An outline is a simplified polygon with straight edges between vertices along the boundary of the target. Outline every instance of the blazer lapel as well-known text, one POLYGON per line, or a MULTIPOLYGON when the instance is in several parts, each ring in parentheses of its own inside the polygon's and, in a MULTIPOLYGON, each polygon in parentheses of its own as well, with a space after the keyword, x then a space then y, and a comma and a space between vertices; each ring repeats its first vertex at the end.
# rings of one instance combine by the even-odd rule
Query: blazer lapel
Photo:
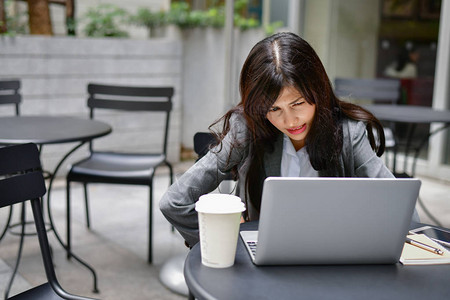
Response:
POLYGON ((274 144, 274 150, 271 152, 265 151, 264 156, 264 168, 266 177, 272 176, 277 177, 281 176, 281 162, 283 147, 283 134, 278 134, 277 138, 274 144))

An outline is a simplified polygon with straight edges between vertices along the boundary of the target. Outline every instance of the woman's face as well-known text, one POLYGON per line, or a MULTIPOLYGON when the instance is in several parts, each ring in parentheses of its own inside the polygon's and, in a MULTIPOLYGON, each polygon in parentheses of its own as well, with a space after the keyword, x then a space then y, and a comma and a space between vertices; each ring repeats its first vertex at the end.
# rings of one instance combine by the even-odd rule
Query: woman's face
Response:
POLYGON ((280 95, 270 109, 266 116, 269 121, 279 130, 288 136, 297 151, 304 146, 306 137, 311 128, 315 113, 315 104, 309 104, 299 92, 294 87, 284 87, 281 91, 280 95))

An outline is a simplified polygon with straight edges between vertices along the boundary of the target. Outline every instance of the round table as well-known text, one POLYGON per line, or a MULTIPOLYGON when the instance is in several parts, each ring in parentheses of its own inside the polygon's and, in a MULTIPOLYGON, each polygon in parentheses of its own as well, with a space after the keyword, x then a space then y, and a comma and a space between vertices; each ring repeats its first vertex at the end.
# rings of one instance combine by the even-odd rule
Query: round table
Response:
POLYGON ((424 124, 437 123, 450 123, 450 110, 437 110, 430 107, 421 106, 405 105, 368 105, 362 106, 374 114, 378 119, 388 121, 419 124, 420 123, 424 124))
POLYGON ((39 145, 50 144, 56 144, 74 142, 85 142, 109 134, 112 129, 108 124, 98 121, 73 117, 51 116, 13 116, 11 117, 0 117, 0 144, 9 145, 13 144, 34 143, 39 145))
MULTIPOLYGON (((367 105, 363 107, 373 113, 379 120, 397 123, 404 123, 409 125, 410 127, 405 146, 405 158, 412 147, 415 153, 411 174, 413 176, 414 176, 416 160, 421 150, 427 143, 430 137, 436 133, 450 127, 450 110, 437 110, 430 107, 406 105, 367 105), (415 148, 411 144, 415 128, 419 124, 430 124, 432 123, 442 123, 443 125, 439 128, 428 133, 415 148)), ((396 151, 395 149, 393 171, 395 174, 395 157, 396 151)), ((395 129, 393 131, 394 135, 396 135, 395 129)), ((406 159, 405 161, 405 167, 406 165, 406 159)))
MULTIPOLYGON (((285 266, 257 266, 253 264, 242 240, 239 237, 237 247, 235 263, 231 268, 218 269, 206 267, 201 262, 200 246, 198 242, 190 251, 185 262, 184 275, 191 294, 190 299, 194 297, 201 299, 330 299, 375 299, 446 299, 450 293, 450 287, 448 283, 448 275, 450 271, 450 265, 426 265, 416 266, 412 265, 404 266, 399 263, 390 265, 307 265, 285 266)), ((258 222, 241 223, 241 230, 252 230, 258 227, 258 222)), ((410 228, 417 228, 417 224, 410 228)))
MULTIPOLYGON (((36 143, 41 151, 43 145, 69 143, 75 142, 79 143, 63 156, 53 171, 49 173, 49 183, 47 191, 47 209, 50 225, 49 230, 53 231, 57 239, 63 247, 68 250, 57 232, 53 221, 50 206, 50 197, 52 185, 56 174, 63 163, 73 152, 88 142, 96 138, 109 134, 112 130, 111 126, 103 122, 89 119, 80 118, 65 116, 22 116, 0 117, 0 145, 9 145, 29 143, 36 143)), ((98 291, 95 270, 77 256, 72 254, 72 256, 92 272, 94 279, 94 292, 98 291)), ((9 226, 11 216, 11 212, 5 230, 1 235, 0 239, 2 238, 9 226)), ((16 264, 19 265, 20 257, 19 255, 16 264)), ((22 226, 26 223, 23 219, 22 226)), ((24 205, 21 209, 25 209, 24 205)))

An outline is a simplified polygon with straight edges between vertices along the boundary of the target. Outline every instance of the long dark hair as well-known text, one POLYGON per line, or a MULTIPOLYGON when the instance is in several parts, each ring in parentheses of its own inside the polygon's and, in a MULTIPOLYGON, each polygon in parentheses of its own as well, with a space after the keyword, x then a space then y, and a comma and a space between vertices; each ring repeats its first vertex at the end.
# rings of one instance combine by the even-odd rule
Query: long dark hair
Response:
POLYGON ((306 147, 313 169, 320 171, 328 171, 331 175, 338 168, 343 143, 342 120, 344 116, 351 119, 364 121, 367 125, 367 130, 370 144, 379 157, 384 151, 384 135, 381 123, 369 112, 359 106, 339 100, 335 95, 325 70, 317 54, 307 42, 293 33, 284 32, 275 34, 260 41, 251 50, 242 68, 240 76, 240 86, 241 102, 235 107, 226 113, 219 121, 223 121, 223 126, 219 135, 220 140, 230 129, 230 118, 235 113, 241 113, 245 118, 249 131, 249 148, 253 151, 249 152, 250 165, 245 180, 245 186, 251 202, 256 209, 260 208, 262 185, 260 172, 264 172, 263 167, 263 156, 266 151, 273 151, 273 145, 279 132, 266 118, 267 113, 278 97, 283 88, 289 86, 296 88, 310 104, 315 104, 316 110, 313 123, 306 139, 306 147), (377 144, 371 128, 376 128, 380 140, 377 144))

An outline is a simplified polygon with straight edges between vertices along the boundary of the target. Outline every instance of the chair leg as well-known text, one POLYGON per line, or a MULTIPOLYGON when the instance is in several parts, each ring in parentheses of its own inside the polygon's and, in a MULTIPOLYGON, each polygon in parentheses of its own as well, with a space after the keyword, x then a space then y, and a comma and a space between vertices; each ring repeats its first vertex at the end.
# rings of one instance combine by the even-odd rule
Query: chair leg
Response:
POLYGON ((22 229, 21 230, 19 246, 16 263, 8 285, 5 290, 5 299, 8 299, 9 293, 13 283, 16 274, 20 263, 20 261, 22 254, 24 240, 25 234, 26 219, 25 210, 25 203, 22 203, 21 221, 21 225, 22 229))
POLYGON ((67 259, 71 259, 71 215, 70 186, 70 181, 66 181, 66 207, 67 205, 66 212, 66 227, 67 245, 67 259))
POLYGON ((84 183, 83 186, 84 186, 85 204, 86 216, 86 220, 87 228, 91 229, 90 228, 90 218, 89 207, 88 198, 87 183, 84 183))
POLYGON ((153 191, 153 178, 150 182, 149 189, 149 211, 148 226, 149 224, 148 233, 148 263, 151 264, 152 262, 152 213, 153 199, 152 195, 153 191))
POLYGON ((5 225, 4 229, 1 235, 0 236, 0 241, 1 241, 9 228, 13 212, 13 205, 10 205, 9 208, 9 213, 6 224, 5 225))
POLYGON ((193 294, 189 291, 188 298, 188 300, 195 300, 195 298, 193 294))

